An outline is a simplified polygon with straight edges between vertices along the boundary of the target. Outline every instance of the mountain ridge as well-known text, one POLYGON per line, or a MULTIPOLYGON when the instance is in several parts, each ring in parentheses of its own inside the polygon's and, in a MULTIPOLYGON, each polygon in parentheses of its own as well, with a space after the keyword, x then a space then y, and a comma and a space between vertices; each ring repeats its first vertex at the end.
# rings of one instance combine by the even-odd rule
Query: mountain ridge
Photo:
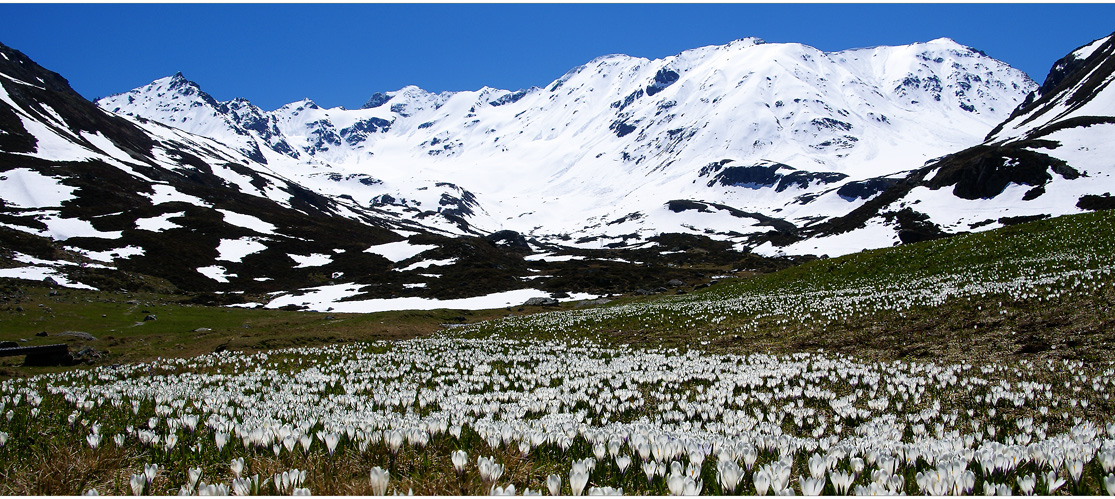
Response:
MULTIPOLYGON (((772 161, 825 178, 853 182, 920 166, 922 162, 977 142, 1034 84, 1023 73, 945 38, 908 46, 855 49, 827 53, 801 44, 767 44, 743 38, 725 45, 701 47, 656 60, 620 55, 601 56, 574 68, 545 86, 516 91, 484 87, 475 91, 431 93, 414 86, 373 95, 361 110, 321 109, 306 99, 267 113, 252 106, 251 115, 266 121, 267 133, 254 131, 217 107, 191 98, 162 95, 166 80, 98 101, 104 109, 141 115, 224 141, 257 160, 259 150, 269 165, 286 164, 284 174, 309 168, 333 169, 343 176, 365 173, 378 180, 377 187, 316 184, 359 199, 405 199, 428 205, 460 193, 438 192, 437 183, 458 185, 478 199, 466 229, 456 222, 441 225, 442 230, 492 232, 509 229, 550 241, 586 239, 620 241, 598 227, 623 219, 623 234, 640 234, 639 240, 662 231, 687 231, 686 222, 672 219, 665 203, 677 196, 728 205, 800 226, 832 209, 801 209, 800 195, 819 196, 835 184, 802 182, 767 201, 756 201, 751 193, 723 183, 726 192, 712 193, 683 185, 709 182, 696 173, 714 161, 735 160, 729 167, 746 168, 772 161), (612 209, 583 209, 583 186, 594 185, 593 200, 612 209), (925 124, 919 114, 930 111, 945 121, 925 124), (920 140, 893 142, 894 130, 920 140), (546 200, 523 199, 522 192, 545 193, 546 200), (775 211, 805 211, 791 220, 775 211), (406 176, 395 173, 398 164, 407 164, 406 176), (748 79, 769 72, 766 83, 748 79), (751 135, 743 144, 729 137, 751 135), (750 120, 728 116, 758 116, 750 120)), ((721 232, 708 223, 691 230, 721 232)), ((414 203, 388 206, 399 214, 414 203)))
POLYGON ((776 269, 808 259, 980 230, 1107 206, 1112 177, 1109 112, 1112 45, 1106 38, 1082 47, 1055 65, 1043 89, 1009 66, 947 40, 826 53, 798 44, 740 44, 704 47, 659 60, 612 56, 575 68, 545 87, 432 94, 413 86, 371 97, 364 109, 322 108, 307 98, 266 113, 242 98, 219 102, 180 73, 94 104, 81 98, 60 78, 4 46, 0 76, 0 277, 43 280, 79 287, 176 290, 203 294, 205 302, 324 310, 467 303, 508 304, 542 293, 565 299, 612 293, 685 291, 671 282, 698 285, 728 270, 776 269), (1011 125, 1040 114, 1039 125, 1020 129, 1011 125), (1090 107, 1048 107, 1070 99, 1090 107), (1008 126, 1012 136, 987 132, 1008 126))

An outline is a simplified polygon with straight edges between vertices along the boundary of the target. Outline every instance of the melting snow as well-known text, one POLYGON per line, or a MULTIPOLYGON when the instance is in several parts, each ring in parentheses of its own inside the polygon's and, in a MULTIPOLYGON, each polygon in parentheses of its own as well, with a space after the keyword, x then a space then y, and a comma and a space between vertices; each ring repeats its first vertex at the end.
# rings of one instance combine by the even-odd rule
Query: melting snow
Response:
MULTIPOLYGON (((84 132, 80 132, 81 136, 108 156, 119 159, 127 159, 131 157, 128 153, 120 149, 110 140, 99 132, 95 133, 84 132)), ((61 120, 60 116, 58 119, 61 120)))
POLYGON ((313 253, 307 256, 292 254, 287 255, 299 264, 293 268, 303 268, 321 266, 329 264, 332 260, 329 255, 313 253))
POLYGON ((249 229, 262 234, 274 235, 276 228, 274 225, 263 221, 256 217, 221 209, 217 210, 224 215, 224 221, 230 224, 249 229))
POLYGON ((227 270, 221 266, 216 265, 212 266, 204 267, 196 269, 200 274, 222 283, 227 283, 229 277, 236 277, 236 274, 226 274, 227 270))
MULTIPOLYGON (((533 289, 521 289, 468 298, 445 300, 409 297, 386 299, 373 299, 357 301, 340 301, 345 298, 357 295, 362 285, 350 283, 309 288, 301 290, 302 296, 280 295, 267 304, 265 308, 278 308, 288 305, 298 305, 305 306, 314 311, 333 311, 345 313, 365 313, 396 310, 464 309, 473 310, 500 308, 512 305, 518 305, 533 297, 548 296, 546 292, 533 289)), ((561 301, 593 299, 596 295, 576 293, 561 301)))
POLYGON ((415 256, 425 251, 438 247, 434 245, 413 245, 406 241, 398 241, 369 247, 365 252, 378 254, 393 262, 398 262, 406 260, 415 256))
POLYGON ((197 197, 182 193, 171 186, 163 184, 152 184, 151 186, 154 191, 150 198, 154 204, 170 202, 182 202, 199 206, 212 207, 211 204, 197 197))
POLYGON ((158 232, 181 227, 181 226, 170 221, 169 219, 184 216, 186 212, 175 212, 161 215, 157 217, 136 219, 136 229, 154 232, 158 232))
POLYGON ((123 233, 120 231, 102 232, 94 228, 90 222, 84 220, 71 218, 55 218, 58 216, 53 214, 40 219, 43 222, 48 226, 48 230, 39 234, 48 236, 58 241, 65 240, 76 237, 104 238, 105 239, 119 239, 123 233))
POLYGON ((126 247, 103 251, 80 250, 87 256, 92 259, 105 262, 111 262, 116 258, 129 258, 138 255, 143 255, 145 252, 143 248, 132 246, 124 246, 126 247))
POLYGON ((404 272, 421 268, 427 268, 433 266, 443 266, 450 265, 456 262, 457 258, 449 258, 451 259, 437 260, 426 260, 414 263, 404 268, 393 269, 400 272, 404 272))
POLYGON ((16 278, 37 281, 41 281, 49 277, 62 286, 71 288, 82 289, 96 290, 96 288, 80 283, 71 281, 54 269, 47 267, 20 267, 12 268, 0 269, 0 278, 16 278))
POLYGON ((267 246, 259 242, 253 238, 231 239, 222 239, 218 245, 217 250, 220 254, 217 259, 226 261, 239 262, 247 255, 267 249, 267 246))
POLYGON ((873 219, 864 227, 840 234, 830 236, 810 238, 781 248, 774 248, 769 241, 755 248, 752 252, 762 256, 779 256, 785 254, 803 254, 826 255, 833 257, 854 253, 867 249, 888 247, 898 243, 897 233, 894 227, 873 219))
POLYGON ((62 137, 55 131, 37 121, 20 116, 24 128, 36 138, 36 152, 27 155, 42 159, 56 161, 81 161, 95 155, 92 151, 76 144, 69 138, 62 137))
POLYGON ((540 254, 532 255, 523 258, 526 261, 535 261, 558 262, 562 262, 574 260, 583 260, 584 256, 572 255, 563 255, 553 256, 552 253, 544 253, 540 254))
POLYGON ((24 168, 18 168, 0 173, 0 197, 9 205, 13 205, 25 208, 52 207, 59 207, 64 202, 74 198, 73 193, 74 188, 63 184, 56 178, 43 175, 35 171, 24 168))

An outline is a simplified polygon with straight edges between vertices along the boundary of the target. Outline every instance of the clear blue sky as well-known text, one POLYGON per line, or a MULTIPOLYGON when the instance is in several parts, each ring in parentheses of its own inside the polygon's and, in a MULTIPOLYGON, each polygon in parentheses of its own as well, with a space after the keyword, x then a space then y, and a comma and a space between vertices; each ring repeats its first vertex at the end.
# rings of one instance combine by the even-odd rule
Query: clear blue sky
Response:
POLYGON ((330 4, 147 4, 0 4, 0 42, 22 51, 42 65, 63 75, 79 93, 90 99, 128 90, 180 71, 220 101, 241 96, 268 110, 308 96, 322 106, 358 107, 375 91, 390 91, 411 84, 433 91, 477 89, 485 85, 511 90, 547 84, 571 68, 604 54, 619 53, 658 59, 691 48, 755 36, 770 42, 799 42, 828 51, 867 46, 904 44, 947 36, 1024 70, 1040 83, 1054 61, 1079 46, 1115 31, 1115 4, 513 4, 330 4))

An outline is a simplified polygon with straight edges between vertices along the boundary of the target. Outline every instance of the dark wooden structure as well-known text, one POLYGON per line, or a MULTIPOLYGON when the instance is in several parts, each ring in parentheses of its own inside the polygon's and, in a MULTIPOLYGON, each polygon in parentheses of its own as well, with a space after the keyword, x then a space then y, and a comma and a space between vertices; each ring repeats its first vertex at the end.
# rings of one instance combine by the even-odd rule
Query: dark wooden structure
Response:
POLYGON ((42 366, 61 365, 69 363, 71 358, 66 344, 48 345, 20 347, 0 348, 0 357, 25 355, 24 365, 29 366, 42 366))

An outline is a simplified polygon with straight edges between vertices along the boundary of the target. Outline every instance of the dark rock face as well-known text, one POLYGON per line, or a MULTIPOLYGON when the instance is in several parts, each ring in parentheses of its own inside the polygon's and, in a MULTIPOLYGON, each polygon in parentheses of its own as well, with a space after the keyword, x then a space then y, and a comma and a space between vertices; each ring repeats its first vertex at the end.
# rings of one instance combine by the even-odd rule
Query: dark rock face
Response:
POLYGON ((846 200, 851 201, 858 199, 867 199, 897 184, 898 179, 877 178, 860 181, 855 181, 846 183, 837 190, 837 194, 846 200))
POLYGON ((909 208, 905 208, 900 211, 886 214, 886 218, 895 222, 899 229, 898 234, 900 241, 904 244, 908 244, 940 238, 948 235, 938 226, 932 222, 926 214, 915 211, 909 208))
POLYGON ((751 218, 759 221, 759 225, 771 226, 776 232, 789 234, 797 231, 797 227, 792 223, 785 220, 764 215, 760 213, 743 211, 723 204, 697 201, 691 200, 672 200, 666 203, 667 209, 676 213, 680 213, 689 210, 695 210, 699 212, 706 213, 710 212, 714 209, 726 211, 731 215, 738 218, 751 218))
POLYGON ((374 93, 362 107, 362 109, 370 109, 379 107, 388 102, 392 97, 380 92, 374 93))
POLYGON ((665 68, 661 68, 656 74, 651 84, 646 87, 646 96, 652 96, 660 92, 664 89, 677 81, 681 77, 678 73, 672 70, 665 68))
POLYGON ((616 101, 611 104, 611 107, 621 111, 631 104, 640 97, 644 95, 643 89, 638 89, 625 97, 622 101, 616 101))
POLYGON ((995 198, 1011 183, 1033 186, 1043 186, 1052 179, 1051 172, 1056 173, 1067 179, 1079 178, 1081 174, 1061 160, 1032 150, 1016 146, 1012 147, 977 146, 944 158, 938 163, 939 169, 936 175, 925 184, 933 190, 954 185, 953 192, 957 197, 970 200, 995 198))
POLYGON ((635 131, 636 127, 627 123, 626 120, 616 120, 608 127, 619 137, 623 137, 635 131))
POLYGON ((1080 198, 1076 206, 1082 209, 1093 211, 1115 209, 1115 197, 1110 196, 1110 194, 1101 195, 1085 195, 1080 198))
POLYGON ((519 91, 505 95, 495 100, 489 102, 489 105, 496 106, 501 106, 514 103, 519 101, 529 93, 529 90, 519 90, 519 91))
POLYGON ((787 165, 778 163, 766 166, 740 166, 724 167, 715 163, 703 168, 701 173, 715 171, 719 171, 707 184, 710 188, 718 184, 722 186, 756 189, 773 187, 779 193, 791 187, 807 188, 813 182, 824 184, 834 183, 844 179, 848 176, 837 172, 809 172, 797 170, 787 165))
POLYGON ((343 137, 348 144, 354 146, 366 140, 369 135, 378 132, 387 132, 390 128, 393 122, 380 118, 373 117, 368 119, 359 121, 348 127, 344 128, 340 131, 340 136, 343 137))
POLYGON ((485 236, 485 239, 497 246, 517 251, 521 250, 529 253, 531 250, 530 246, 525 238, 517 232, 509 230, 502 230, 485 236))

